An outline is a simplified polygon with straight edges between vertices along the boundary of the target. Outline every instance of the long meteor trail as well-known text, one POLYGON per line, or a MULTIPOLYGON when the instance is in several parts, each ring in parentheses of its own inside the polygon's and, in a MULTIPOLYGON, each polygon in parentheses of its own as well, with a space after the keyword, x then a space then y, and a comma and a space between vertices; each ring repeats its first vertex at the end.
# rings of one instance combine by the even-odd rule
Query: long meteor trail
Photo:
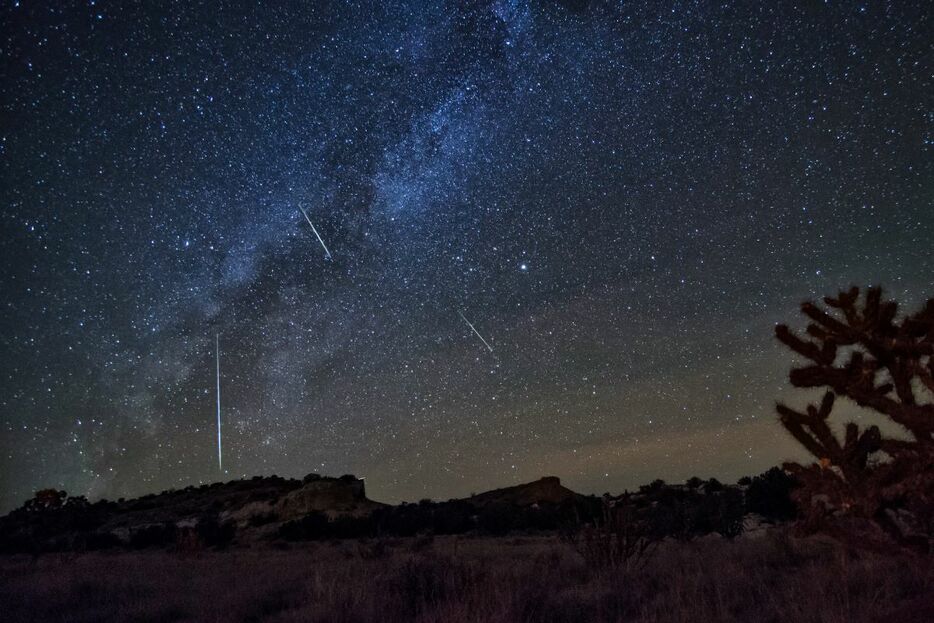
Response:
POLYGON ((324 249, 327 255, 327 259, 331 261, 332 256, 325 243, 310 219, 309 215, 307 213, 303 208, 299 206, 299 208, 321 245, 324 249))
POLYGON ((219 334, 216 334, 216 384, 217 406, 217 445, 218 463, 219 471, 223 472, 222 461, 221 421, 221 405, 220 382, 220 363, 219 340, 219 334))
POLYGON ((473 332, 483 343, 487 347, 490 352, 493 352, 493 348, 483 337, 476 329, 472 323, 464 316, 462 312, 458 311, 459 315, 470 328, 473 332))

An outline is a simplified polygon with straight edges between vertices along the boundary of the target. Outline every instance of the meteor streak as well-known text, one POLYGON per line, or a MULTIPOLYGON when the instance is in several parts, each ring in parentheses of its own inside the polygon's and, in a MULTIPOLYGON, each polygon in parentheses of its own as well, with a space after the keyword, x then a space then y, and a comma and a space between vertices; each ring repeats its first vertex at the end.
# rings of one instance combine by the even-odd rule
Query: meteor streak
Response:
POLYGON ((220 383, 220 363, 219 340, 219 334, 216 334, 216 382, 217 404, 217 443, 218 463, 219 471, 223 472, 222 461, 221 421, 221 406, 220 383))
POLYGON ((459 315, 470 328, 473 332, 483 343, 487 347, 490 352, 493 352, 493 348, 483 337, 476 329, 472 323, 459 311, 459 315))
POLYGON ((332 256, 320 235, 310 219, 306 211, 299 205, 300 212, 301 211, 321 245, 324 249, 327 255, 327 259, 331 260, 332 256))

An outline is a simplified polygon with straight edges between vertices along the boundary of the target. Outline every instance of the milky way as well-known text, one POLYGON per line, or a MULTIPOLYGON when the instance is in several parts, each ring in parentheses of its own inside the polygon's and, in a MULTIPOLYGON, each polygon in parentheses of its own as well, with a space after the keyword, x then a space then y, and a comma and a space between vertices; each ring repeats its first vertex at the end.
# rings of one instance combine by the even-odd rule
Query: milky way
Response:
POLYGON ((0 317, 0 507, 7 510, 44 485, 79 494, 114 497, 257 474, 356 473, 378 500, 444 498, 553 474, 584 492, 618 491, 655 478, 734 477, 759 471, 797 452, 773 417, 774 400, 804 401, 784 388, 791 357, 773 342, 775 322, 796 322, 797 303, 854 284, 876 283, 910 306, 934 293, 934 20, 929 2, 729 3, 430 3, 391 7, 397 3, 55 3, 21 1, 0 8, 0 191, 3 313, 0 317), (216 464, 214 339, 221 334, 225 473, 216 464))

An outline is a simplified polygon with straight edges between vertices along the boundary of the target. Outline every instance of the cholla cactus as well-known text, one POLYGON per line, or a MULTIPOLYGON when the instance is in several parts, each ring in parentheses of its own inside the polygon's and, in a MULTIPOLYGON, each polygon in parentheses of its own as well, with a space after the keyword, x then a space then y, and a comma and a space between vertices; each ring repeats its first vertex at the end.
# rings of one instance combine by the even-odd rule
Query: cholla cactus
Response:
POLYGON ((808 405, 803 413, 780 404, 776 407, 783 425, 817 460, 813 465, 785 464, 785 468, 802 483, 795 495, 807 522, 814 526, 829 518, 849 517, 865 520, 901 541, 928 546, 934 520, 934 357, 934 299, 928 301, 920 312, 896 321, 897 303, 882 300, 881 289, 869 288, 861 305, 858 288, 854 287, 833 298, 824 298, 830 313, 807 301, 800 309, 811 321, 805 338, 796 336, 785 324, 776 326, 776 337, 810 363, 791 370, 790 381, 796 388, 828 387, 820 405, 808 405), (836 437, 827 423, 837 396, 844 397, 884 415, 910 432, 912 440, 885 439, 876 425, 861 430, 854 422, 846 425, 843 442, 836 437))

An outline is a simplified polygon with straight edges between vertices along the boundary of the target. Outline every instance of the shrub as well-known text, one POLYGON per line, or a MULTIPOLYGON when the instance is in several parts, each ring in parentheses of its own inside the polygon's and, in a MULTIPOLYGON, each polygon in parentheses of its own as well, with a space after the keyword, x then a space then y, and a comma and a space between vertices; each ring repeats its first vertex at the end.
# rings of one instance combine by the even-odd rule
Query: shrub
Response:
POLYGON ((135 531, 131 534, 129 543, 132 548, 141 549, 152 547, 164 547, 175 542, 176 532, 176 526, 172 523, 164 523, 162 524, 152 524, 139 529, 135 531))
POLYGON ((796 511, 796 507, 791 497, 791 493, 796 483, 790 475, 779 467, 773 467, 762 474, 749 481, 745 496, 747 511, 759 514, 768 519, 776 521, 784 521, 794 518, 796 511))
POLYGON ((656 479, 647 485, 640 486, 639 491, 640 493, 647 494, 657 493, 663 490, 666 486, 665 480, 660 479, 656 479))
POLYGON ((597 569, 609 568, 630 570, 640 568, 645 564, 661 539, 661 534, 656 531, 648 520, 639 516, 638 511, 629 504, 613 505, 605 503, 602 520, 586 526, 568 538, 589 567, 597 569))
POLYGON ((208 515, 200 518, 196 526, 197 536, 202 544, 209 547, 224 548, 231 544, 235 536, 236 529, 233 523, 229 522, 220 522, 216 516, 208 515))
POLYGON ((279 529, 279 536, 287 541, 312 540, 327 538, 328 534, 328 519, 323 513, 315 511, 310 513, 299 519, 284 523, 279 529))
POLYGON ((36 492, 33 498, 24 503, 23 509, 28 512, 41 512, 58 509, 62 507, 67 496, 67 492, 54 489, 44 489, 36 492))
POLYGON ((479 512, 478 519, 478 526, 483 532, 494 535, 503 535, 521 526, 518 515, 519 510, 510 505, 493 503, 485 507, 479 512))
POLYGON ((705 492, 711 493, 716 492, 722 491, 724 489, 724 485, 721 482, 714 478, 710 478, 705 484, 705 492))

